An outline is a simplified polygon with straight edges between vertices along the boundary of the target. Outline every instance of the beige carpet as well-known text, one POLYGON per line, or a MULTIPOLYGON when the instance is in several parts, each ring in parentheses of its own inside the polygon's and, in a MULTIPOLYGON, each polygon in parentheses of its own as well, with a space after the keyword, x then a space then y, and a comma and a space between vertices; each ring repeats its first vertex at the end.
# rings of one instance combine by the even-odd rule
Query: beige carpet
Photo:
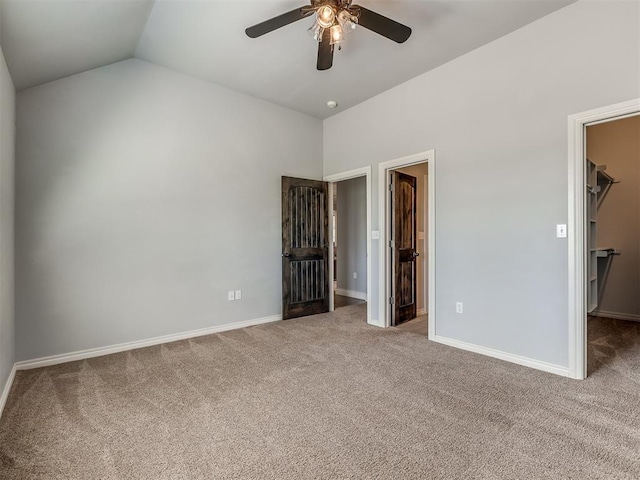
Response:
POLYGON ((0 424, 0 479, 528 479, 640 479, 640 324, 595 320, 591 323, 592 376, 584 382, 574 381, 429 342, 424 335, 365 326, 363 305, 345 307, 332 314, 255 327, 53 367, 19 373, 0 424))

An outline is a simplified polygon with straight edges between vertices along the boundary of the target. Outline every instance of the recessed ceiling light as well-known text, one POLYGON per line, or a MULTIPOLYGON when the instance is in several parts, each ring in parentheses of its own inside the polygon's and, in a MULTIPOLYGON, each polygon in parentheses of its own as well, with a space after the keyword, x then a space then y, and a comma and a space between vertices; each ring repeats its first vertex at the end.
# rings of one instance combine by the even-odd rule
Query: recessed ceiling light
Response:
POLYGON ((332 100, 328 101, 327 102, 327 107, 330 108, 334 109, 335 108, 339 105, 338 104, 336 101, 332 100))

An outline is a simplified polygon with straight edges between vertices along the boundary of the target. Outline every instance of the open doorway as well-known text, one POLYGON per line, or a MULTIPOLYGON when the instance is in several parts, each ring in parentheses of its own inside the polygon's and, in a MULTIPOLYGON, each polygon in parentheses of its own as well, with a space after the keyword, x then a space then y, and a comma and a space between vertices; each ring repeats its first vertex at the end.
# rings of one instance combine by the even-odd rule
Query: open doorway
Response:
MULTIPOLYGON (((571 115, 568 119, 569 171, 568 224, 568 275, 569 279, 568 302, 569 335, 568 342, 568 376, 577 379, 586 379, 588 371, 588 351, 592 361, 606 349, 613 349, 613 356, 609 355, 609 359, 621 359, 616 355, 614 342, 621 339, 603 338, 588 338, 588 330, 597 325, 588 318, 605 319, 616 313, 604 309, 613 299, 609 296, 607 304, 603 303, 614 266, 629 262, 634 248, 623 250, 620 245, 604 245, 604 240, 622 244, 622 238, 605 238, 598 234, 599 229, 603 236, 607 230, 605 217, 616 222, 621 215, 615 207, 615 198, 631 187, 631 192, 638 192, 638 177, 633 181, 633 174, 625 173, 612 163, 612 153, 619 147, 618 142, 603 138, 598 139, 592 135, 610 134, 609 129, 617 129, 623 123, 615 123, 640 115, 640 98, 571 115), (591 127, 610 124, 599 132, 591 127), (605 205, 612 211, 606 215, 605 205), (596 317, 598 313, 609 316, 596 317)), ((638 142, 640 134, 632 124, 624 124, 631 129, 631 142, 638 142)), ((631 221, 618 228, 619 232, 636 229, 637 221, 631 221)), ((627 197, 624 208, 635 202, 627 197)), ((639 147, 632 156, 639 157, 639 147)), ((633 297, 639 296, 637 286, 633 297)), ((610 294, 618 294, 612 290, 610 294)), ((640 362, 635 367, 640 368, 640 362)))
POLYGON ((363 303, 366 310, 366 320, 368 324, 377 325, 373 317, 370 303, 371 295, 371 277, 372 273, 371 260, 372 235, 371 224, 371 204, 372 200, 371 181, 371 167, 367 166, 323 177, 328 182, 330 219, 329 220, 329 246, 330 294, 330 311, 340 308, 345 304, 363 303), (341 250, 355 252, 351 254, 351 259, 344 258, 341 254, 341 250), (357 217, 355 229, 350 221, 350 217, 357 217), (363 194, 362 189, 364 185, 364 204, 362 204, 363 194), (365 260, 363 266, 362 259, 363 252, 365 260), (345 248, 340 247, 343 242, 345 248), (361 225, 364 218, 364 227, 361 225), (338 284, 340 278, 344 279, 338 284), (364 243, 361 236, 364 235, 364 243))
POLYGON ((391 324, 403 330, 427 335, 428 316, 426 311, 428 278, 427 271, 428 203, 428 164, 425 162, 391 170, 391 177, 392 186, 390 211, 391 215, 390 232, 393 244, 393 254, 391 258, 391 282, 394 301, 391 310, 391 324))
POLYGON ((362 176, 333 183, 333 201, 332 222, 334 305, 336 309, 348 306, 366 303, 367 299, 367 206, 366 177, 362 176))
POLYGON ((585 160, 586 182, 585 220, 587 249, 586 268, 587 375, 594 373, 603 365, 623 360, 624 365, 640 366, 640 353, 636 350, 640 337, 640 210, 640 114, 586 126, 586 156, 585 160))
POLYGON ((381 276, 380 293, 380 313, 385 326, 392 326, 427 335, 432 339, 435 335, 435 243, 434 239, 435 175, 435 157, 434 150, 379 164, 380 184, 380 213, 381 241, 380 270, 381 276))

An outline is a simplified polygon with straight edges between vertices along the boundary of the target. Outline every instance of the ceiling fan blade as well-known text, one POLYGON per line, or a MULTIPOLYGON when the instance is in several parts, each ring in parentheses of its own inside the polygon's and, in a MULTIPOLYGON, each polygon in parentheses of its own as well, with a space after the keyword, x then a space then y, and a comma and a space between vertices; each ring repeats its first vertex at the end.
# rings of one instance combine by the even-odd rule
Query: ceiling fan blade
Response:
POLYGON ((294 22, 302 19, 314 13, 314 10, 310 9, 309 6, 303 6, 255 25, 247 28, 244 32, 251 38, 256 38, 270 32, 294 22))
POLYGON ((322 40, 318 45, 317 70, 329 70, 332 66, 334 46, 330 44, 330 29, 325 29, 323 33, 322 40))
POLYGON ((412 32, 411 28, 361 6, 357 5, 351 6, 355 11, 359 10, 358 20, 358 24, 368 29, 394 41, 398 43, 403 43, 408 39, 412 32))

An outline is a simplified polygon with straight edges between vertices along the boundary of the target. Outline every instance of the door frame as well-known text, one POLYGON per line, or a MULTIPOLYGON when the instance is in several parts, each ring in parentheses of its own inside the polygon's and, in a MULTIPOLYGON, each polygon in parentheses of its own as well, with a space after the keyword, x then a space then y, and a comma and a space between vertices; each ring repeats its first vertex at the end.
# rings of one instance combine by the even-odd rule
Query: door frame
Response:
POLYGON ((640 114, 640 98, 616 104, 571 115, 568 118, 568 240, 568 314, 569 340, 568 351, 569 377, 576 379, 585 379, 587 375, 587 323, 586 300, 586 215, 586 186, 585 169, 586 147, 586 127, 634 116, 640 114))
POLYGON ((379 262, 379 326, 390 327, 391 317, 389 298, 391 294, 391 271, 389 263, 391 252, 389 245, 391 227, 390 223, 391 217, 388 207, 390 203, 390 171, 422 163, 427 163, 428 169, 428 189, 426 213, 427 217, 428 233, 427 245, 428 291, 426 306, 426 310, 428 314, 428 339, 434 340, 436 332, 436 306, 435 287, 436 269, 435 254, 436 250, 435 233, 435 198, 436 174, 435 149, 379 163, 378 168, 378 177, 379 183, 378 190, 379 208, 378 206, 380 235, 379 262))
MULTIPOLYGON (((423 251, 426 255, 426 260, 424 264, 423 278, 427 280, 426 282, 427 284, 422 292, 424 296, 425 301, 422 309, 417 312, 418 316, 423 315, 428 313, 429 285, 428 277, 429 273, 429 247, 428 243, 429 239, 427 236, 426 242, 422 239, 423 247, 423 251)), ((424 223, 429 229, 429 223, 428 225, 429 217, 428 210, 429 202, 428 198, 429 194, 427 190, 427 194, 424 199, 423 211, 427 217, 427 222, 424 223)), ((423 177, 423 184, 428 187, 428 174, 423 177)))
MULTIPOLYGON (((333 213, 333 206, 334 184, 342 181, 362 177, 366 177, 366 233, 367 243, 366 248, 367 282, 366 303, 368 324, 377 325, 372 320, 372 311, 370 303, 371 302, 372 270, 371 254, 372 246, 371 220, 372 216, 372 183, 371 179, 372 173, 372 166, 364 167, 335 174, 324 176, 323 180, 329 184, 328 194, 329 198, 328 210, 330 217, 333 213)), ((329 268, 330 282, 329 291, 330 311, 334 311, 334 267, 333 258, 334 254, 333 241, 333 222, 329 221, 329 260, 329 268)))

